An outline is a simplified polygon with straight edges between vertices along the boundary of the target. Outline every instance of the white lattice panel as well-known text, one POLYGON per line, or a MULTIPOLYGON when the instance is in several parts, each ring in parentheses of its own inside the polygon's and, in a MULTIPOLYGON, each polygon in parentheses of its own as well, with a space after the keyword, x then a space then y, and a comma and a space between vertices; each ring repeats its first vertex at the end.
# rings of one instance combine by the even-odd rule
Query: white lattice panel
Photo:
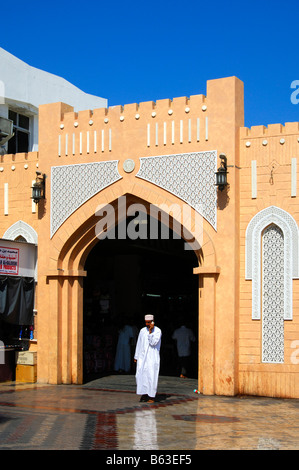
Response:
POLYGON ((215 173, 217 170, 217 151, 208 151, 206 152, 188 153, 182 154, 159 156, 146 157, 140 158, 140 169, 136 176, 152 183, 160 187, 173 194, 187 203, 196 210, 217 230, 217 195, 215 183, 215 173))
POLYGON ((274 224, 265 229, 262 239, 262 358, 263 362, 280 363, 284 363, 284 238, 282 230, 274 224))
POLYGON ((104 162, 99 162, 52 167, 51 172, 51 238, 65 220, 83 204, 97 193, 122 178, 118 171, 118 161, 106 161, 104 162))

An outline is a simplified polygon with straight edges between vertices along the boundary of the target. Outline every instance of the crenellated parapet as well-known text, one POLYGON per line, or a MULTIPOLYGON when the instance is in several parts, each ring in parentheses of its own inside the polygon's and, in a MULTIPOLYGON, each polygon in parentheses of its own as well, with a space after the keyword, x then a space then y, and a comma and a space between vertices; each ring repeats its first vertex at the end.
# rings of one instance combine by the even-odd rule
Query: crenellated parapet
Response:
POLYGON ((18 165, 24 165, 24 169, 28 169, 30 164, 31 165, 38 164, 38 152, 30 152, 26 153, 9 154, 1 155, 0 158, 0 163, 1 167, 11 167, 12 170, 14 170, 13 166, 18 165))
POLYGON ((41 106, 39 110, 39 148, 41 161, 52 166, 101 161, 118 160, 121 164, 128 159, 133 159, 137 165, 140 157, 177 154, 200 151, 218 150, 230 154, 233 160, 235 156, 235 136, 236 128, 243 123, 243 100, 243 84, 235 77, 208 81, 206 94, 201 94, 154 101, 150 101, 75 112, 72 106, 60 102, 41 106), (225 87, 229 93, 222 95, 225 87))
POLYGON ((39 171, 39 156, 38 152, 31 152, 27 153, 8 154, 0 156, 0 177, 6 181, 12 183, 14 182, 27 180, 29 178, 34 179, 37 171, 39 171))
POLYGON ((240 139, 247 138, 256 138, 268 136, 271 137, 279 135, 288 135, 299 134, 299 122, 288 122, 283 125, 279 123, 277 124, 270 124, 267 126, 260 125, 258 126, 253 126, 250 128, 244 127, 240 129, 240 139))
POLYGON ((28 153, 8 154, 1 156, 0 161, 0 213, 6 217, 1 219, 0 230, 8 223, 13 223, 21 218, 27 222, 34 225, 34 222, 37 216, 37 205, 31 200, 32 185, 36 178, 36 172, 39 171, 39 157, 38 152, 30 152, 28 153))
POLYGON ((281 165, 290 163, 291 158, 299 157, 299 122, 289 122, 284 125, 280 124, 270 124, 267 126, 254 126, 250 128, 246 128, 244 127, 240 129, 240 143, 241 165, 248 166, 252 160, 256 160, 259 166, 268 165, 274 160, 275 160, 281 165))
POLYGON ((155 102, 144 102, 139 104, 135 103, 126 105, 85 111, 77 113, 71 112, 62 114, 60 121, 56 126, 57 139, 56 148, 56 153, 59 158, 89 156, 110 158, 113 152, 126 151, 132 154, 138 143, 139 152, 143 150, 145 155, 149 149, 168 149, 177 145, 205 142, 209 140, 207 102, 205 95, 177 98, 170 100, 159 100, 155 102))

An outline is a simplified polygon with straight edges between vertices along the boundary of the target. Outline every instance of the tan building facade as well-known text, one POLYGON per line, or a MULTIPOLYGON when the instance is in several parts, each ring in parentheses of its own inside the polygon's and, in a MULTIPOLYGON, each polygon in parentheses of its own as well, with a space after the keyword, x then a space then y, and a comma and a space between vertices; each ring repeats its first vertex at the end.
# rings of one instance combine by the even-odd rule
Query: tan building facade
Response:
MULTIPOLYGON (((110 216, 118 227, 123 220, 132 220, 133 209, 145 208, 147 214, 170 213, 169 221, 174 232, 189 241, 193 234, 198 243, 180 252, 180 258, 192 257, 187 273, 195 282, 196 312, 198 389, 205 394, 229 395, 246 394, 299 398, 299 366, 297 356, 299 345, 299 268, 298 237, 299 207, 297 201, 297 160, 299 156, 299 123, 244 128, 244 106, 243 83, 235 77, 208 81, 206 94, 74 113, 71 104, 56 103, 41 106, 39 110, 39 152, 2 156, 0 178, 0 200, 2 204, 0 231, 2 238, 16 239, 20 234, 31 243, 36 236, 38 255, 35 331, 37 355, 37 381, 43 383, 81 383, 84 379, 84 329, 87 323, 85 308, 87 278, 94 289, 88 268, 100 246, 105 247, 94 269, 104 282, 108 268, 102 259, 113 254, 114 274, 119 280, 117 287, 124 304, 117 309, 113 321, 119 319, 122 309, 134 310, 142 295, 137 288, 140 268, 145 278, 150 269, 135 263, 136 256, 123 251, 116 257, 116 239, 105 245, 105 224, 110 216), (46 175, 46 198, 37 205, 31 201, 31 187, 37 170, 46 175), (220 163, 219 154, 227 155, 228 185, 222 192, 215 185, 215 174, 220 163)), ((169 285, 177 279, 183 283, 182 266, 168 246, 169 264, 164 271, 169 279, 169 285)), ((163 332, 163 341, 167 336, 167 323, 176 313, 169 313, 163 332)), ((151 276, 151 283, 162 269, 157 260, 156 271, 151 276)), ((135 314, 144 314, 141 302, 135 314)))

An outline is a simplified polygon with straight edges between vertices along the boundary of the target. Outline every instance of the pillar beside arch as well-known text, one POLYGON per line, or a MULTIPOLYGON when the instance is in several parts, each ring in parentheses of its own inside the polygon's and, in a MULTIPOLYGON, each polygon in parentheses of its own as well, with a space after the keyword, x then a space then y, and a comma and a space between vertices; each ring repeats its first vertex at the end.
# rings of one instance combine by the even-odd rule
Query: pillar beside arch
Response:
POLYGON ((202 264, 194 269, 194 274, 198 276, 198 282, 199 290, 198 295, 199 309, 198 336, 199 340, 198 363, 198 386, 201 393, 208 395, 214 395, 216 386, 215 383, 215 334, 216 300, 216 283, 221 270, 216 264, 216 259, 215 248, 210 235, 209 235, 206 229, 203 234, 203 239, 204 255, 202 260, 202 264))
POLYGON ((83 384, 83 359, 82 355, 83 345, 82 331, 83 327, 83 280, 85 275, 84 271, 69 273, 49 273, 41 282, 46 284, 42 286, 47 289, 49 302, 48 301, 47 318, 44 311, 43 322, 39 330, 39 340, 44 346, 39 350, 38 371, 38 382, 56 384, 83 384))
POLYGON ((216 297, 216 285, 217 279, 220 273, 220 267, 215 266, 206 267, 202 266, 194 269, 194 274, 198 275, 199 295, 198 294, 199 306, 199 329, 198 334, 199 340, 198 363, 198 385, 200 392, 206 395, 214 395, 216 390, 215 377, 215 345, 216 337, 215 339, 216 297))

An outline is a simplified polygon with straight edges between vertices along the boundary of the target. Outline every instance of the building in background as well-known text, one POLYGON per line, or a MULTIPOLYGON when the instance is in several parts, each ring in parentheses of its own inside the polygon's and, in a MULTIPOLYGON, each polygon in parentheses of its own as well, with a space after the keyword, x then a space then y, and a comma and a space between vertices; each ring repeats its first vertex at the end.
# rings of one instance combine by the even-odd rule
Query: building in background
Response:
POLYGON ((38 151, 38 107, 43 104, 58 102, 72 102, 75 110, 79 111, 107 106, 107 100, 102 98, 85 93, 64 79, 53 74, 35 68, 27 64, 1 48, 0 49, 0 117, 6 118, 13 121, 13 127, 14 137, 7 142, 1 152, 11 154, 34 151, 38 151))

